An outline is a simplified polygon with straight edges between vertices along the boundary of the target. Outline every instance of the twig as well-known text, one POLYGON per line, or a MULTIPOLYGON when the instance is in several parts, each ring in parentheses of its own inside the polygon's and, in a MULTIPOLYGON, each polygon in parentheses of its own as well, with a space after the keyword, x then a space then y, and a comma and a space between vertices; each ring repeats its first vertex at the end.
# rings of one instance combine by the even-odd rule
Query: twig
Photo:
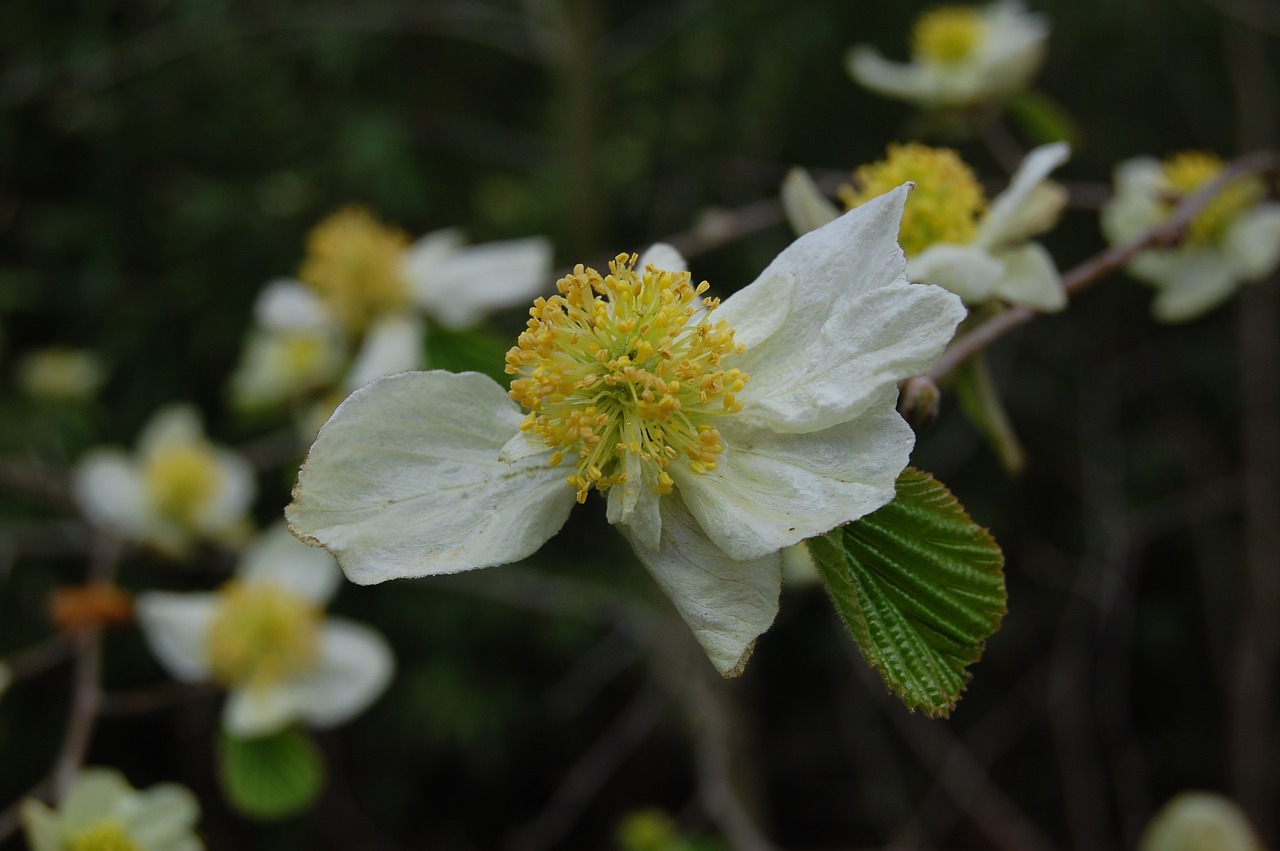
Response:
POLYGON ((98 710, 100 716, 125 716, 140 715, 216 694, 217 690, 210 684, 198 684, 175 682, 165 682, 157 685, 119 692, 105 692, 101 694, 98 710))
MULTIPOLYGON (((1067 297, 1074 297, 1126 264, 1142 251, 1153 248, 1169 248, 1180 244, 1191 221, 1229 184, 1245 176, 1273 173, 1280 169, 1280 157, 1269 150, 1242 157, 1224 168, 1219 175, 1192 194, 1180 201, 1166 220, 1128 243, 1113 247, 1084 262, 1062 276, 1067 297)), ((935 383, 977 352, 981 351, 1011 331, 1029 322, 1040 314, 1031 308, 1018 305, 1001 312, 950 344, 927 377, 935 383)))
POLYGON ((55 634, 37 643, 12 654, 4 661, 11 671, 14 682, 36 676, 71 658, 73 654, 73 644, 60 634, 55 634))
POLYGON ((101 669, 101 629, 87 629, 76 638, 76 651, 69 722, 62 745, 51 775, 51 786, 54 798, 59 799, 67 792, 86 757, 98 715, 101 696, 99 685, 101 669))

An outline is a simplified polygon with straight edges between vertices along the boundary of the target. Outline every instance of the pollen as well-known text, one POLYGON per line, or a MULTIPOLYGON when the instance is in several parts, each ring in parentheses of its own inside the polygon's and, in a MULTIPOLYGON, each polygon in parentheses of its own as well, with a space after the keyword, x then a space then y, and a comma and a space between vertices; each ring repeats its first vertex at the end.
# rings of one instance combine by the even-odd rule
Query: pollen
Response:
POLYGON ((566 480, 583 503, 592 489, 604 492, 638 474, 655 493, 670 493, 675 483, 669 471, 677 464, 697 474, 714 469, 724 447, 716 422, 743 409, 738 396, 750 378, 730 362, 744 351, 726 322, 711 319, 720 301, 704 296, 709 286, 705 281, 694 287, 687 272, 668 272, 649 266, 637 271, 637 255, 619 254, 610 264, 607 276, 580 265, 557 283, 558 294, 535 301, 525 330, 506 357, 506 372, 514 376, 508 396, 530 411, 521 426, 553 449, 551 464, 574 464, 566 480))
POLYGON ((911 54, 917 59, 945 65, 962 62, 970 58, 985 36, 986 25, 977 9, 961 6, 944 6, 927 11, 917 19, 911 34, 911 54))
POLYGON ((158 513, 170 520, 184 526, 194 525, 203 509, 209 504, 219 486, 221 474, 215 449, 205 443, 173 443, 162 445, 149 455, 144 465, 142 478, 147 492, 158 513))
MULTIPOLYGON (((1188 229, 1187 238, 1190 243, 1205 244, 1218 241, 1240 214, 1260 201, 1265 193, 1264 184, 1256 178, 1242 178, 1228 184, 1192 220, 1188 229)), ((1181 200, 1215 178, 1224 167, 1222 160, 1213 154, 1202 152, 1185 152, 1168 157, 1164 162, 1162 175, 1166 194, 1164 200, 1170 211, 1181 200)))
POLYGON ((858 168, 853 175, 854 185, 842 187, 838 194, 849 210, 910 180, 916 183, 916 189, 908 196, 898 239, 906 255, 910 257, 937 243, 967 243, 975 237, 978 218, 986 209, 985 193, 969 167, 953 149, 933 148, 918 143, 890 144, 886 159, 858 168))
POLYGON ((290 676, 304 672, 315 666, 318 655, 320 612, 310 601, 273 583, 267 582, 242 583, 233 580, 224 586, 207 633, 205 648, 214 679, 227 687, 259 687, 273 685, 290 676))
POLYGON ((63 846, 67 851, 142 851, 142 846, 135 841, 121 822, 109 819, 96 822, 68 837, 63 846))
POLYGON ((376 316, 405 307, 410 298, 409 285, 400 271, 401 258, 409 243, 408 234, 378 222, 366 208, 352 206, 342 209, 317 225, 308 236, 307 253, 299 272, 299 279, 311 287, 352 334, 362 333, 376 316))

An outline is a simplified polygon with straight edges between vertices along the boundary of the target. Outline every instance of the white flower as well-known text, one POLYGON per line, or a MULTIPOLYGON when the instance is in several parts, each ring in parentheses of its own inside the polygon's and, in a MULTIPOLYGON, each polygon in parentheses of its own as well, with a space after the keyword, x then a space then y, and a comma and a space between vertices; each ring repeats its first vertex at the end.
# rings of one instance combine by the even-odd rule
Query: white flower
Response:
MULTIPOLYGON (((1194 318, 1228 299, 1243 282, 1255 282, 1272 272, 1280 261, 1280 204, 1264 201, 1264 189, 1258 180, 1247 177, 1228 186, 1191 222, 1185 241, 1177 248, 1144 250, 1127 267, 1130 274, 1158 288, 1151 310, 1156 318, 1170 323, 1194 318)), ((1132 241, 1167 218, 1176 202, 1214 178, 1224 165, 1216 156, 1200 153, 1183 153, 1161 162, 1147 156, 1121 162, 1114 174, 1115 194, 1101 212, 1101 224, 1105 237, 1114 245, 1132 241)))
POLYGON ((19 363, 17 373, 18 381, 24 391, 32 396, 63 401, 85 401, 93 397, 106 379, 106 369, 99 357, 91 351, 62 347, 51 347, 27 354, 19 363))
MULTIPOLYGON (((535 301, 528 329, 507 356, 511 392, 478 373, 414 372, 385 378, 351 395, 319 432, 286 514, 296 535, 329 548, 354 583, 447 573, 515 562, 533 553, 563 525, 573 505, 594 489, 605 493, 609 516, 691 627, 719 672, 736 675, 777 612, 782 549, 871 512, 893 498, 895 479, 906 463, 915 436, 894 410, 898 380, 928 371, 964 313, 958 299, 942 289, 908 284, 896 233, 908 187, 904 186, 795 241, 752 284, 720 304, 679 270, 637 269, 634 257, 619 256, 607 278, 580 267, 557 284, 561 295, 535 301), (512 398, 534 409, 527 417, 512 398)), ((664 264, 679 261, 666 247, 664 264)))
POLYGON ((152 651, 176 679, 189 682, 216 681, 229 691, 223 726, 233 735, 249 737, 273 733, 296 719, 318 727, 340 725, 361 712, 387 687, 395 663, 384 638, 366 627, 342 619, 322 617, 321 610, 336 589, 340 574, 331 556, 300 544, 281 523, 252 542, 246 550, 235 578, 217 592, 199 593, 148 592, 136 599, 137 616, 152 651))
POLYGON ((31 851, 191 851, 199 851, 205 847, 192 830, 199 816, 199 803, 186 787, 170 783, 160 784, 143 791, 135 790, 118 771, 102 768, 86 768, 79 772, 56 812, 32 798, 22 801, 20 814, 31 851))
MULTIPOLYGON (((856 205, 907 179, 918 185, 907 202, 900 239, 907 255, 909 280, 940 285, 960 295, 967 305, 980 305, 994 299, 1047 312, 1061 310, 1067 302, 1061 276, 1045 247, 1029 239, 1055 225, 1067 200, 1063 188, 1048 181, 1049 173, 1068 159, 1071 149, 1064 142, 1041 146, 1028 153, 1005 190, 985 205, 980 184, 954 151, 914 144, 890 145, 888 159, 859 169, 855 175, 861 187, 856 191, 848 188, 841 194, 848 205, 856 205)), ((785 180, 781 194, 788 217, 797 232, 803 232, 839 215, 804 172, 795 169, 785 180)))
POLYGON ((1043 62, 1049 28, 1042 16, 1026 12, 1021 3, 1009 1, 981 7, 947 6, 928 11, 918 19, 912 32, 911 61, 905 64, 886 60, 873 46, 860 45, 849 51, 847 70, 859 84, 879 94, 928 106, 962 106, 1002 99, 1025 89, 1043 62))
POLYGON ((1138 843, 1138 851, 1264 851, 1264 847, 1239 805, 1222 795, 1208 792, 1183 792, 1165 804, 1148 825, 1138 843))
POLYGON ((88 453, 73 473, 73 492, 82 510, 93 524, 172 555, 181 555, 198 539, 224 544, 236 544, 241 540, 256 487, 252 469, 242 457, 207 442, 199 414, 189 405, 174 405, 158 411, 140 433, 136 456, 117 449, 99 448, 88 453))
POLYGON ((345 338, 350 338, 356 352, 341 384, 349 391, 384 375, 421 368, 425 316, 451 329, 475 326, 491 311, 527 302, 544 287, 550 276, 551 248, 546 239, 530 238, 466 247, 459 230, 434 231, 411 244, 405 234, 378 222, 362 208, 345 208, 319 224, 308 239, 308 252, 297 279, 274 280, 261 294, 256 307, 257 326, 231 387, 236 402, 248 406, 271 404, 308 393, 340 374, 345 338))

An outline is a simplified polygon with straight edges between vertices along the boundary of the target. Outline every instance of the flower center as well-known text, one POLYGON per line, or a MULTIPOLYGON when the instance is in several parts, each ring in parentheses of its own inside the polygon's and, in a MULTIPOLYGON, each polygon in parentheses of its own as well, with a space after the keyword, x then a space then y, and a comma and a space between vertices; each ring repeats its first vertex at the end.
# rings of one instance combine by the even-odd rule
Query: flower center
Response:
POLYGON ((898 239, 906 255, 910 257, 937 243, 967 243, 975 237, 977 217, 986 209, 985 194, 972 171, 953 149, 933 148, 916 143, 889 145, 887 159, 859 167, 853 175, 856 186, 843 186, 838 193, 849 210, 908 181, 914 181, 917 187, 908 196, 898 239))
POLYGON ((208 630, 205 648, 214 679, 225 686, 271 686, 289 676, 311 669, 317 662, 320 612, 310 601, 271 582, 245 583, 233 580, 224 586, 208 630))
MULTIPOLYGON (((1190 243, 1203 244, 1215 242, 1222 236, 1240 214, 1260 201, 1265 191, 1262 183, 1255 178, 1241 178, 1225 186, 1192 220, 1188 229, 1187 238, 1190 243)), ((1170 157, 1163 162, 1163 177, 1168 196, 1165 200, 1170 211, 1183 197, 1191 194, 1217 176, 1224 166, 1220 158, 1212 154, 1201 152, 1185 152, 1170 157)))
POLYGON ((723 358, 743 352, 726 321, 710 321, 719 299, 699 298, 710 286, 705 282, 694 287, 687 272, 666 272, 650 266, 636 273, 637 256, 621 254, 610 263, 607 277, 581 265, 557 283, 558 295, 535 300, 526 329, 506 357, 506 373, 521 376, 512 380, 509 396, 530 411, 521 425, 555 450, 549 462, 557 466, 568 456, 576 456, 576 471, 566 478, 581 503, 593 487, 600 491, 628 482, 628 462, 658 494, 671 493, 673 482, 667 468, 678 461, 697 474, 714 468, 723 446, 714 420, 743 409, 736 397, 749 379, 741 370, 721 368, 723 358))
POLYGON ((102 820, 78 832, 68 838, 65 844, 66 851, 141 851, 141 847, 130 835, 120 822, 113 820, 102 820))
POLYGON ((917 19, 911 34, 911 53, 918 59, 940 64, 950 64, 962 62, 971 56, 985 35, 985 24, 978 11, 970 7, 944 6, 926 12, 917 19))
POLYGON ((146 489, 157 511, 164 517, 179 524, 188 526, 194 524, 201 509, 208 504, 218 487, 221 475, 215 451, 208 445, 197 443, 175 443, 160 445, 146 460, 143 475, 146 489))
POLYGON ((330 309, 353 334, 363 331, 376 316, 403 307, 409 300, 409 287, 400 270, 401 257, 410 240, 403 232, 380 223, 363 207, 347 207, 330 216, 315 227, 308 236, 307 253, 299 272, 299 278, 314 289, 330 309))

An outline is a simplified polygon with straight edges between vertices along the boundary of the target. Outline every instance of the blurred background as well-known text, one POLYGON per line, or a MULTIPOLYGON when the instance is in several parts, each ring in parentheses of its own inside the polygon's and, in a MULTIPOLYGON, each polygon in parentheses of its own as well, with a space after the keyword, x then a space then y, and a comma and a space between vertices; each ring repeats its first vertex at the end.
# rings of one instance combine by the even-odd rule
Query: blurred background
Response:
MULTIPOLYGON (((921 431, 913 463, 943 480, 1004 547, 1010 610, 949 721, 909 714, 866 666, 818 587, 787 586, 780 616, 740 680, 721 683, 592 501, 530 563, 468 575, 343 589, 333 608, 382 630, 397 651, 398 674, 385 696, 352 724, 318 736, 330 778, 319 805, 295 818, 262 825, 230 809, 218 790, 213 744, 220 698, 211 692, 175 694, 135 628, 106 635, 103 681, 108 696, 88 761, 118 767, 138 786, 176 779, 202 799, 201 832, 211 849, 878 848, 1131 849, 1152 812, 1182 789, 1222 790, 1245 805, 1272 848, 1280 841, 1280 715, 1277 711, 1280 390, 1275 280, 1184 326, 1157 326, 1148 317, 1149 291, 1121 274, 992 348, 989 359, 1031 461, 1021 477, 1008 477, 947 396, 939 420, 921 431)), ((249 3, 220 0, 8 0, 0 13, 0 659, 37 645, 50 634, 46 600, 54 586, 83 581, 89 536, 66 497, 66 472, 91 445, 130 445, 153 410, 171 400, 197 403, 214 438, 263 460, 254 516, 266 526, 286 505, 303 446, 278 447, 283 420, 239 415, 227 404, 227 387, 263 284, 296 273, 310 228, 336 208, 359 202, 412 234, 461 225, 475 241, 547 235, 561 269, 672 240, 722 296, 746 284, 792 239, 775 197, 788 167, 803 164, 830 185, 898 140, 952 143, 994 188, 1007 178, 981 141, 855 86, 842 67, 847 48, 864 41, 899 59, 922 3, 751 0, 612 4, 591 0, 249 3), (24 395, 13 370, 25 353, 57 343, 97 351, 110 375, 95 401, 71 404, 24 395)), ((1095 211, 1121 158, 1206 148, 1225 157, 1276 145, 1280 114, 1280 8, 1265 0, 1082 0, 1030 4, 1053 21, 1047 63, 1035 86, 1040 107, 1010 120, 1009 134, 1023 147, 1066 134, 1075 154, 1059 174, 1074 204, 1045 242, 1064 270, 1102 250, 1095 211)), ((0 808, 19 798, 43 777, 61 742, 70 685, 66 665, 53 665, 0 697, 0 808)), ((210 587, 231 559, 213 551, 178 567, 142 552, 128 554, 119 581, 128 589, 210 587)), ((492 319, 499 340, 524 325, 519 308, 492 319)))

